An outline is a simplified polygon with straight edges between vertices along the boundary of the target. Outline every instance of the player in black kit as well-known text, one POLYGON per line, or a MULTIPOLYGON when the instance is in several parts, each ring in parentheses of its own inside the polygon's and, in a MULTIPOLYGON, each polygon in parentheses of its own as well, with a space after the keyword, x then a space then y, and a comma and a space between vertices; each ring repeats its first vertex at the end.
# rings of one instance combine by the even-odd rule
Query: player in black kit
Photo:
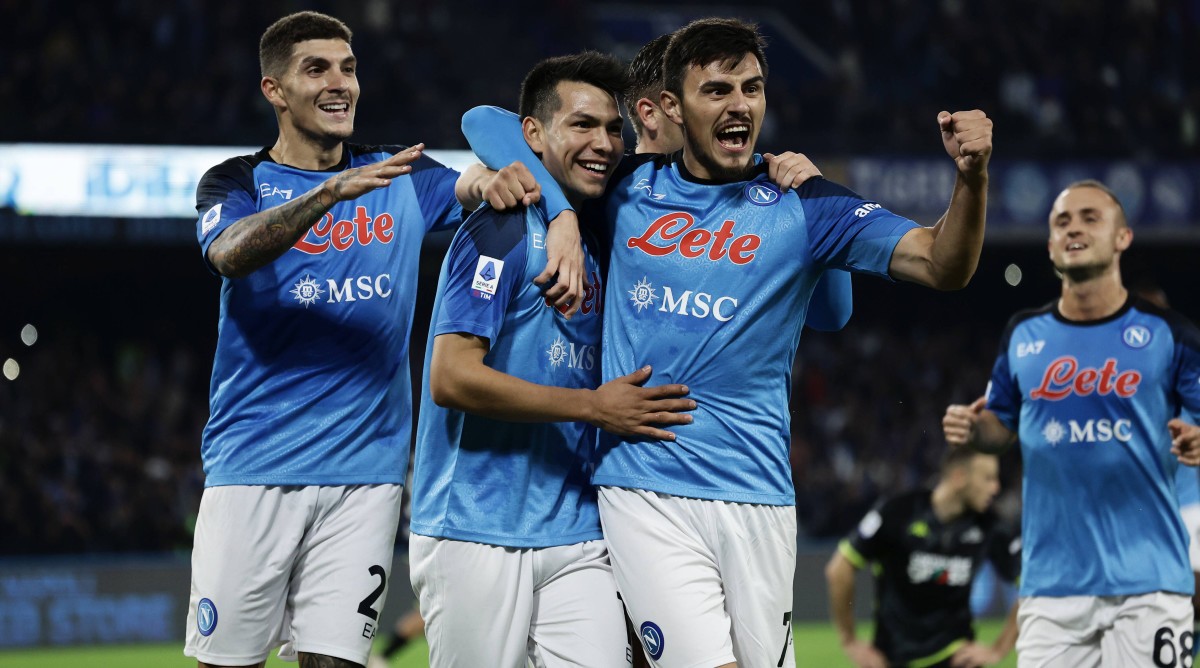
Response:
POLYGON ((986 558, 991 561, 1002 578, 1015 581, 1020 568, 1020 541, 1015 528, 1000 520, 989 506, 999 490, 997 457, 955 447, 944 455, 939 482, 933 490, 921 489, 883 500, 861 520, 856 529, 840 543, 826 569, 832 618, 847 656, 859 668, 951 666, 955 668, 991 665, 1003 659, 1015 644, 1017 633, 1015 604, 998 639, 991 646, 976 644, 969 602, 972 579, 986 558), (855 571, 873 563, 875 567, 875 637, 872 645, 856 639, 853 610, 855 571))

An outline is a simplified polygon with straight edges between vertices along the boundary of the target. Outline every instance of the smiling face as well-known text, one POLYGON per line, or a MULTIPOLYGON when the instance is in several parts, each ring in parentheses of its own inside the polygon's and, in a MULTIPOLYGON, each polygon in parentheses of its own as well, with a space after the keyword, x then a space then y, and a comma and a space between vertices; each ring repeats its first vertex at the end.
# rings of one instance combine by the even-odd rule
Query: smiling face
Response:
POLYGON ((1058 273, 1077 281, 1097 276, 1115 268, 1121 253, 1128 248, 1132 239, 1132 233, 1117 202, 1108 193, 1098 188, 1084 185, 1069 188, 1060 193, 1054 203, 1049 217, 1050 233, 1048 248, 1051 261, 1058 273))
POLYGON ((353 133, 355 110, 360 91, 356 75, 356 60, 349 43, 340 39, 315 39, 295 43, 286 70, 278 77, 264 77, 262 83, 263 91, 278 113, 282 133, 297 133, 310 141, 326 147, 334 146, 350 137, 353 133))
POLYGON ((613 95, 593 85, 576 81, 560 81, 554 89, 560 104, 545 124, 531 115, 522 121, 526 140, 573 204, 601 196, 613 170, 619 162, 624 151, 622 132, 623 122, 616 99, 613 95))
POLYGON ((692 65, 687 69, 682 81, 682 97, 668 91, 662 97, 663 109, 671 120, 683 127, 685 143, 684 150, 685 165, 697 177, 720 181, 730 181, 744 179, 753 166, 754 147, 765 115, 765 78, 761 64, 753 53, 746 53, 736 61, 713 61, 704 66, 692 65))

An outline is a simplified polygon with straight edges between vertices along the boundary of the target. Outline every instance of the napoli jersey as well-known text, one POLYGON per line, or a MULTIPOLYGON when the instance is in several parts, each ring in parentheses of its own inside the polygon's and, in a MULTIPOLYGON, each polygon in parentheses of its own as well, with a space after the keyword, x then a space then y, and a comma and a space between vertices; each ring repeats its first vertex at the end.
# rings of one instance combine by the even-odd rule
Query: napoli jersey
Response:
MULTIPOLYGON (((338 203, 281 257, 241 279, 223 278, 216 350, 210 389, 210 417, 203 433, 201 450, 207 485, 320 485, 404 483, 412 425, 408 349, 422 237, 431 229, 460 223, 462 214, 452 191, 458 173, 424 156, 413 164, 413 172, 354 200, 338 203)), ((244 217, 287 203, 322 183, 334 172, 384 160, 405 147, 369 147, 346 144, 342 163, 330 171, 309 171, 274 163, 267 150, 226 161, 206 172, 197 189, 198 237, 204 255, 215 238, 244 217)))
POLYGON ((612 238, 603 347, 604 381, 622 376, 648 364, 654 368, 650 384, 685 383, 698 405, 691 424, 672 428, 678 439, 673 442, 631 440, 602 434, 594 483, 695 498, 776 505, 795 504, 789 457, 789 402, 792 365, 814 285, 827 267, 886 276, 894 246, 916 224, 819 177, 783 195, 770 181, 761 160, 751 180, 722 184, 702 181, 687 173, 678 157, 658 156, 615 175, 604 207, 612 238))
POLYGON ((486 207, 467 220, 452 243, 441 269, 427 351, 414 473, 411 530, 416 534, 518 548, 536 548, 570 544, 602 538, 594 488, 589 484, 590 460, 595 443, 595 429, 586 423, 518 423, 487 418, 434 404, 428 388, 434 338, 442 334, 466 333, 487 339, 490 345, 483 362, 490 368, 540 385, 593 389, 599 384, 602 285, 593 245, 585 243, 586 268, 591 282, 578 313, 570 321, 545 304, 539 287, 531 283, 546 263, 546 221, 536 207, 501 214, 486 207))
POLYGON ((1118 312, 1099 321, 1069 322, 1058 312, 1057 301, 1039 310, 1017 314, 1008 325, 988 389, 987 404, 1005 426, 1019 434, 1024 466, 1022 596, 1114 596, 1166 591, 1190 595, 1194 588, 1188 556, 1188 536, 1181 520, 1175 486, 1177 464, 1166 423, 1183 410, 1195 415, 1200 405, 1200 333, 1182 317, 1132 296, 1118 312))
POLYGON ((1194 467, 1180 465, 1177 469, 1176 480, 1176 492, 1180 507, 1200 504, 1200 472, 1194 467))

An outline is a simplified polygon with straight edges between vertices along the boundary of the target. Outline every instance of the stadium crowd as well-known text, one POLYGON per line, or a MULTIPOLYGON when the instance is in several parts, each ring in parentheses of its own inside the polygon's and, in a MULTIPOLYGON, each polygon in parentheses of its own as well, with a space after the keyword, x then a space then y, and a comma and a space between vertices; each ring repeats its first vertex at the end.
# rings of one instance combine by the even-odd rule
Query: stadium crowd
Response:
MULTIPOLYGON (((1005 130, 1005 156, 1037 157, 1066 151, 1074 157, 1195 157, 1200 145, 1200 4, 1183 0, 1131 0, 977 3, 954 0, 843 0, 804 6, 773 0, 748 9, 776 44, 798 35, 816 48, 799 64, 779 60, 785 52, 777 46, 772 81, 772 120, 763 131, 767 146, 799 147, 813 155, 927 151, 926 126, 941 108, 982 108, 1005 130)), ((156 2, 135 0, 92 6, 52 0, 36 3, 0 2, 0 18, 15 26, 8 48, 12 56, 0 88, 7 99, 22 99, 38 113, 14 114, 0 129, 0 141, 256 144, 273 132, 273 114, 251 82, 257 79, 255 48, 262 28, 297 4, 281 0, 253 3, 156 2)), ((597 5, 573 0, 507 3, 503 12, 483 0, 391 3, 381 0, 346 3, 308 2, 312 9, 336 12, 360 32, 354 43, 364 67, 358 76, 373 101, 359 115, 357 137, 368 142, 404 138, 440 148, 466 148, 459 130, 459 114, 478 103, 514 104, 513 87, 528 66, 543 56, 593 47, 628 58, 645 40, 684 18, 671 2, 660 2, 607 21, 597 5), (505 53, 480 68, 479 53, 505 53)))

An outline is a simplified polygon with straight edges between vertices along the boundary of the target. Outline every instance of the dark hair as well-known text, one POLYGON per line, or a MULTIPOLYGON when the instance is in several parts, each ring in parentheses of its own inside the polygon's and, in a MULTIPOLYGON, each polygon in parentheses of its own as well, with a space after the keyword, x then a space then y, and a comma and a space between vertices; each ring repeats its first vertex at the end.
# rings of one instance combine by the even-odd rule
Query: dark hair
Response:
POLYGON ((625 97, 626 110, 636 132, 639 136, 643 129, 636 107, 637 101, 643 97, 650 98, 657 103, 659 94, 663 89, 663 61, 671 37, 669 33, 655 38, 642 47, 632 60, 627 68, 628 88, 625 97))
POLYGON ((971 463, 977 456, 981 456, 986 454, 970 448, 961 446, 948 446, 941 459, 940 471, 942 476, 946 476, 952 469, 965 467, 971 463))
POLYGON ((1070 190, 1085 187, 1093 188, 1101 191, 1110 197, 1116 205, 1118 212, 1118 218, 1115 222, 1120 226, 1128 227, 1128 222, 1125 210, 1120 200, 1114 191, 1101 181, 1094 179, 1084 179, 1070 183, 1064 190, 1070 190))
POLYGON ((352 33, 346 24, 336 18, 313 11, 303 11, 288 15, 274 22, 262 35, 259 47, 260 67, 262 76, 278 77, 282 75, 292 55, 293 46, 301 42, 318 39, 340 39, 350 44, 352 33))
POLYGON ((519 113, 522 118, 531 116, 547 124, 563 103, 556 92, 559 82, 568 81, 579 82, 595 86, 617 97, 623 96, 626 86, 626 73, 618 60, 609 55, 593 51, 586 51, 578 54, 545 59, 532 68, 522 83, 520 92, 519 113))
POLYGON ((664 57, 664 88, 682 98, 683 82, 687 69, 692 66, 704 67, 715 62, 728 70, 734 68, 747 53, 753 53, 761 65, 764 78, 767 73, 767 63, 764 53, 767 44, 755 25, 735 19, 708 18, 695 21, 673 33, 664 57))

